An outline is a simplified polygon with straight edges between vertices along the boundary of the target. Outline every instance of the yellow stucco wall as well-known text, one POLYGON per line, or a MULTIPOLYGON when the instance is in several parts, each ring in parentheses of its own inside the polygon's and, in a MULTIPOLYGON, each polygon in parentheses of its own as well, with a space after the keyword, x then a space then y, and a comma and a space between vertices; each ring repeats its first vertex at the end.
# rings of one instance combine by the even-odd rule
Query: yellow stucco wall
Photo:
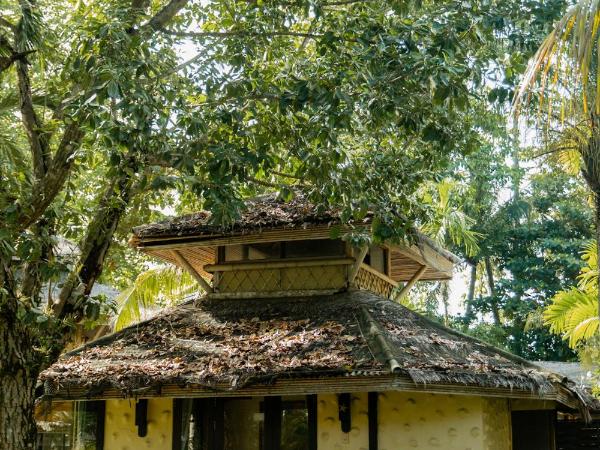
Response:
POLYGON ((368 450, 368 420, 367 399, 368 395, 364 393, 352 394, 351 411, 351 431, 348 433, 342 433, 338 413, 337 395, 333 394, 319 395, 318 400, 317 417, 318 422, 317 426, 318 450, 368 450))
POLYGON ((483 398, 483 425, 484 449, 489 450, 507 450, 511 449, 512 445, 510 402, 508 399, 492 398, 483 398))
MULTIPOLYGON (((379 450, 409 449, 480 450, 511 450, 510 423, 508 401, 475 397, 417 393, 393 392, 386 392, 379 395, 379 450)), ((368 427, 367 394, 353 394, 352 407, 352 432, 346 434, 342 432, 338 418, 337 395, 319 395, 318 408, 318 450, 368 450, 368 427)))
POLYGON ((105 448, 112 450, 161 450, 170 449, 172 445, 172 399, 165 399, 158 398, 148 400, 148 424, 147 435, 143 438, 138 436, 135 424, 135 400, 106 400, 105 431, 105 448))

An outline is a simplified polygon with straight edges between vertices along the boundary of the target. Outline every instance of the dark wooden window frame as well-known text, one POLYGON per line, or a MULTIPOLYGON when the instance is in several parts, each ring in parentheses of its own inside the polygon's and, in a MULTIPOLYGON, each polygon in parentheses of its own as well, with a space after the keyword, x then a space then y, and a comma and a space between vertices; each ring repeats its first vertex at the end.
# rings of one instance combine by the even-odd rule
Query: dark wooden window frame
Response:
MULTIPOLYGON (((299 259, 310 259, 322 257, 324 258, 329 257, 342 257, 347 256, 346 246, 340 247, 340 251, 339 254, 303 256, 290 258, 288 254, 289 251, 288 246, 292 244, 296 244, 304 241, 275 241, 271 242, 258 243, 255 245, 262 244, 279 244, 279 255, 274 258, 267 258, 263 260, 269 261, 286 259, 290 259, 294 260, 299 259)), ((242 259, 233 261, 225 259, 225 246, 222 245, 217 247, 216 256, 216 264, 255 261, 261 261, 261 259, 251 260, 248 257, 249 246, 256 244, 236 244, 241 246, 242 250, 242 259)), ((323 238, 314 240, 308 239, 305 241, 328 241, 332 239, 323 238)))
MULTIPOLYGON (((203 415, 209 413, 208 423, 211 428, 208 433, 207 449, 212 450, 223 450, 224 442, 224 398, 207 398, 205 399, 193 399, 192 409, 203 415)), ((279 396, 266 396, 263 403, 264 422, 263 437, 263 450, 281 450, 281 435, 282 413, 287 403, 279 396)), ((306 405, 308 413, 308 450, 317 450, 317 395, 306 395, 306 405)), ((183 410, 182 403, 183 399, 173 399, 173 427, 172 450, 182 450, 180 437, 182 432, 183 410)))
POLYGON ((97 401, 83 401, 83 408, 86 413, 94 413, 96 417, 96 431, 95 435, 96 441, 96 450, 104 450, 105 417, 106 413, 106 405, 104 400, 97 401))

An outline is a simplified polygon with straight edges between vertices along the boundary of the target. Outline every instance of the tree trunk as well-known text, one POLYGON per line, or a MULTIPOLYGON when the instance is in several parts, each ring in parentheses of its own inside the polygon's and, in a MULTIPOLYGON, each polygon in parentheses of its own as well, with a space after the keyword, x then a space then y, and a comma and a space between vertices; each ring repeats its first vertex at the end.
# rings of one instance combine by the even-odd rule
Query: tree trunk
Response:
POLYGON ((443 281, 441 287, 441 291, 444 310, 444 323, 447 327, 448 326, 449 322, 449 282, 445 281, 443 281))
MULTIPOLYGON (((520 199, 520 189, 521 181, 520 164, 519 151, 520 149, 518 145, 515 145, 512 152, 512 171, 513 169, 512 178, 512 186, 513 202, 518 202, 520 199)), ((515 133, 517 133, 517 129, 515 127, 515 133)), ((515 140, 519 140, 518 139, 515 135, 515 140)))
POLYGON ((135 160, 131 159, 130 163, 131 167, 123 169, 118 177, 108 186, 101 199, 96 213, 88 227, 87 233, 82 248, 82 253, 78 265, 78 270, 71 272, 59 294, 59 301, 54 306, 54 314, 58 317, 64 317, 74 314, 79 318, 80 311, 73 310, 77 295, 88 296, 96 280, 101 274, 105 258, 117 226, 128 205, 135 188, 134 187, 135 160))
POLYGON ((473 315, 473 304, 475 292, 477 272, 477 263, 478 262, 474 261, 470 263, 470 273, 469 288, 467 297, 466 302, 466 310, 465 317, 470 321, 473 315))
POLYGON ((36 425, 34 417, 35 385, 39 372, 37 356, 33 348, 29 333, 22 323, 16 318, 17 303, 16 299, 6 296, 0 299, 0 450, 17 450, 34 449, 36 437, 36 425))
POLYGON ((492 311, 494 323, 495 325, 500 326, 501 324, 499 311, 495 296, 495 285, 493 273, 493 268, 489 256, 486 256, 484 260, 485 262, 486 273, 487 275, 491 301, 490 302, 490 306, 492 311))

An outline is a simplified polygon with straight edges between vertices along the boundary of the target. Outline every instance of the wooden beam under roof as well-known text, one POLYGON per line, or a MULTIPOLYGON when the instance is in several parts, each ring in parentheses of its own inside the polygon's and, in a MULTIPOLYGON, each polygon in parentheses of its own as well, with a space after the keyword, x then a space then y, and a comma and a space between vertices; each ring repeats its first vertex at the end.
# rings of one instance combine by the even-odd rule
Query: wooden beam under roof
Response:
POLYGON ((423 265, 420 269, 416 271, 412 278, 404 285, 398 294, 394 296, 393 300, 399 302, 405 297, 412 288, 421 278, 427 269, 427 266, 423 265))
MULTIPOLYGON (((135 242, 138 249, 152 256, 177 264, 172 255, 172 250, 177 250, 203 278, 208 275, 204 270, 204 266, 216 263, 215 252, 216 247, 226 245, 249 244, 282 241, 288 241, 330 239, 332 228, 323 224, 314 227, 304 228, 273 229, 249 234, 224 234, 178 238, 159 239, 155 238, 147 239, 140 239, 135 242)), ((382 245, 389 250, 389 276, 399 282, 407 282, 421 266, 427 266, 427 270, 421 276, 420 280, 447 280, 452 278, 454 264, 459 261, 457 257, 439 247, 427 237, 419 235, 417 244, 411 246, 387 243, 382 245)), ((347 227, 343 227, 343 231, 352 231, 347 227)))
POLYGON ((434 248, 429 243, 421 243, 419 246, 413 245, 409 247, 398 245, 388 245, 389 251, 392 253, 391 258, 392 264, 390 268, 392 274, 394 271, 394 258, 394 254, 401 255, 417 263, 421 266, 426 266, 432 272, 437 272, 438 276, 436 278, 428 277, 423 277, 429 279, 448 279, 452 278, 453 268, 456 261, 451 259, 447 256, 442 254, 434 248))
POLYGON ((212 286, 204 279, 179 251, 173 249, 172 251, 173 256, 180 266, 189 272, 194 278, 207 293, 212 293, 214 290, 212 286))
MULTIPOLYGON (((139 398, 199 398, 220 396, 221 397, 238 397, 280 395, 326 394, 347 392, 390 391, 418 392, 453 395, 464 395, 516 399, 529 399, 539 401, 555 401, 576 410, 580 406, 572 394, 562 387, 556 386, 543 392, 513 388, 492 387, 441 383, 416 384, 408 375, 383 372, 366 375, 352 373, 336 376, 278 379, 271 383, 251 385, 232 390, 228 383, 217 384, 209 387, 202 385, 163 384, 155 387, 151 386, 135 391, 130 391, 130 395, 139 398)), ((70 386, 66 388, 61 388, 49 398, 60 400, 123 399, 123 391, 113 387, 91 392, 89 388, 82 386, 70 386)))

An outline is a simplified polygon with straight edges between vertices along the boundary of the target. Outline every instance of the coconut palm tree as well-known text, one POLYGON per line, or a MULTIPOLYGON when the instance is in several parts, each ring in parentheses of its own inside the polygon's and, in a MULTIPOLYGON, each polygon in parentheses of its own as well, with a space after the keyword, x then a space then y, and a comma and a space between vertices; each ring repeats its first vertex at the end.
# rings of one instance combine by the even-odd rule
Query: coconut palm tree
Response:
MULTIPOLYGON (((453 244, 454 246, 461 247, 467 257, 475 256, 479 250, 478 241, 484 236, 471 228, 475 225, 475 221, 464 213, 460 200, 463 196, 462 188, 456 181, 445 179, 437 183, 428 185, 423 197, 424 202, 431 206, 433 216, 430 221, 422 226, 422 231, 441 245, 453 244)), ((445 323, 449 322, 449 290, 448 281, 441 282, 439 290, 444 308, 445 323)), ((471 316, 470 308, 472 303, 471 299, 467 299, 467 316, 471 316)), ((494 316, 499 321, 499 315, 496 308, 494 316)), ((472 287, 474 293, 474 277, 472 277, 472 287)))
POLYGON ((117 311, 112 323, 114 332, 141 320, 161 308, 172 306, 182 301, 188 296, 198 292, 200 288, 198 284, 189 273, 178 268, 165 266, 151 269, 141 273, 130 287, 124 290, 116 299, 117 311))
POLYGON ((443 245, 451 243, 464 249, 466 255, 471 256, 475 255, 479 249, 478 242, 483 236, 479 233, 472 230, 475 221, 464 213, 462 207, 459 203, 462 194, 460 185, 452 180, 446 179, 430 187, 424 196, 424 201, 431 206, 434 217, 428 222, 422 226, 422 231, 437 242, 443 245))
POLYGON ((596 243, 592 242, 584 249, 583 258, 586 263, 579 277, 578 286, 567 290, 558 292, 554 297, 552 302, 544 312, 543 316, 545 324, 549 325, 552 332, 563 335, 569 341, 569 345, 573 348, 580 347, 593 337, 598 331, 600 320, 597 313, 598 278, 598 255, 596 243))
MULTIPOLYGON (((552 155, 572 169, 577 170, 584 178, 594 198, 596 234, 596 244, 600 243, 600 29, 600 2, 596 0, 581 0, 564 15, 544 41, 530 63, 519 91, 515 97, 515 111, 517 116, 525 105, 532 107, 535 100, 545 140, 549 148, 544 154, 552 155)), ((596 298, 596 315, 600 317, 600 290, 596 298)))

